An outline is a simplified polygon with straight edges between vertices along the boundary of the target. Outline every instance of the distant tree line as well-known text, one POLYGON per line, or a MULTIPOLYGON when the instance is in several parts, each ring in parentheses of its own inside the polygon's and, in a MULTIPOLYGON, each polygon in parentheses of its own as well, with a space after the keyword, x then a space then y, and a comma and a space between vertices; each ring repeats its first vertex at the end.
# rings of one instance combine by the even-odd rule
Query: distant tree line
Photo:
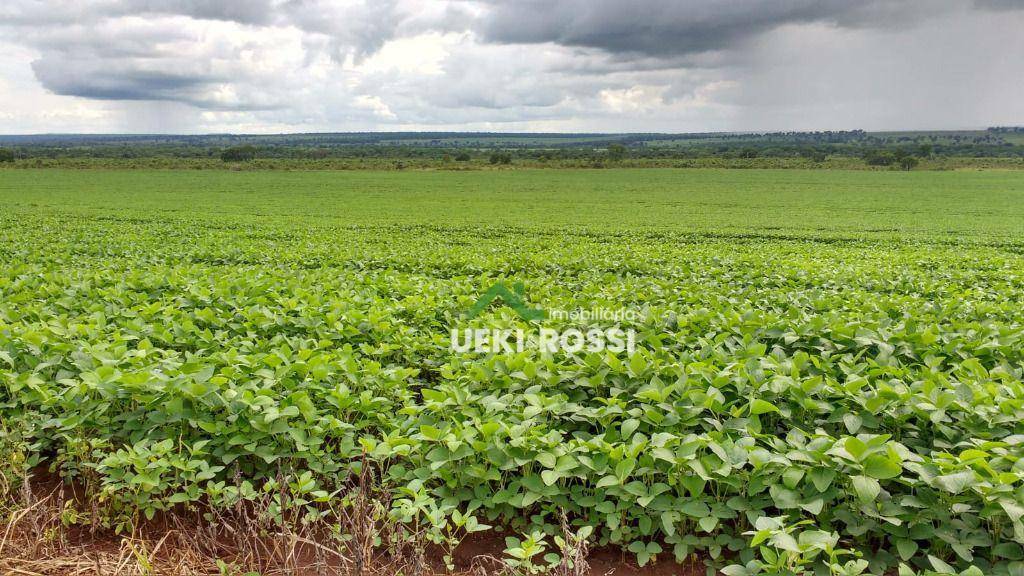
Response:
POLYGON ((806 132, 661 134, 568 134, 402 133, 304 134, 261 136, 216 135, 194 136, 129 135, 89 136, 0 136, 0 162, 72 159, 107 159, 125 161, 158 159, 208 161, 232 164, 275 161, 343 161, 390 162, 393 167, 431 163, 456 167, 466 163, 505 165, 520 163, 561 163, 600 166, 624 163, 710 160, 733 161, 788 159, 820 164, 835 158, 856 159, 867 166, 912 169, 923 160, 958 158, 1024 159, 1024 127, 994 127, 986 130, 872 133, 861 130, 806 132))

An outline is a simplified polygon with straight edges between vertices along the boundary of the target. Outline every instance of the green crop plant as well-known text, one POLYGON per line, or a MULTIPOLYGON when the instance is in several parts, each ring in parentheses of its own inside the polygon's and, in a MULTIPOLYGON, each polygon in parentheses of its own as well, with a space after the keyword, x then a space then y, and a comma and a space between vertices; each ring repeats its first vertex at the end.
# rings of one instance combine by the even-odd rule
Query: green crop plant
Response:
POLYGON ((123 172, 9 171, 0 180, 0 444, 2 474, 42 464, 87 486, 110 526, 127 531, 165 511, 227 509, 258 500, 277 524, 332 522, 353 502, 358 477, 370 466, 389 505, 374 516, 449 549, 473 530, 508 530, 508 563, 525 574, 559 565, 569 531, 592 547, 617 546, 641 564, 699 559, 727 574, 1020 574, 1024 558, 1024 176, 1014 172, 599 171, 431 173, 123 172), (638 335, 635 354, 602 351, 457 353, 449 346, 450 329, 531 329, 573 325, 565 318, 525 319, 498 299, 470 319, 466 312, 495 284, 518 286, 529 310, 630 309, 637 314, 619 323, 638 335))

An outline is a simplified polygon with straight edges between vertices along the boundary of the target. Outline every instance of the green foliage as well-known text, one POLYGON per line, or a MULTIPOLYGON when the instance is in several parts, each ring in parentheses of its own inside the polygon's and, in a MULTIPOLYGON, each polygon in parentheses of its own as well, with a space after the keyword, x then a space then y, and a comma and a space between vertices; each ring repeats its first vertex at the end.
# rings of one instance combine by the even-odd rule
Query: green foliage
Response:
POLYGON ((29 448, 18 430, 10 429, 6 423, 0 421, 0 515, 4 515, 8 504, 14 501, 23 480, 34 462, 30 458, 29 448))
POLYGON ((327 133, 260 135, 63 135, 0 136, 0 145, 16 148, 19 157, 35 159, 115 159, 141 161, 142 165, 159 159, 215 159, 225 147, 248 145, 259 147, 261 158, 280 160, 303 160, 378 159, 439 162, 454 151, 494 151, 507 151, 517 160, 570 161, 588 164, 603 159, 617 161, 627 156, 647 162, 670 160, 766 158, 776 160, 815 157, 819 154, 855 158, 882 152, 912 151, 920 157, 1018 159, 1024 154, 1024 128, 1005 127, 986 130, 885 132, 843 131, 752 133, 627 134, 406 132, 384 133, 327 133))
POLYGON ((897 163, 902 170, 908 171, 914 168, 919 165, 920 161, 919 159, 913 156, 903 156, 898 159, 897 163))
POLYGON ((0 163, 7 163, 14 162, 15 158, 15 155, 13 151, 5 148, 0 148, 0 163))
POLYGON ((607 153, 608 159, 614 161, 619 161, 626 157, 627 153, 627 148, 621 144, 616 143, 608 146, 607 153))
POLYGON ((501 164, 506 165, 511 164, 512 160, 512 156, 507 152, 499 151, 495 151, 490 154, 489 158, 489 162, 493 165, 501 164))
POLYGON ((307 173, 11 171, 0 182, 0 448, 85 481, 113 525, 125 530, 165 509, 269 499, 272 513, 315 519, 342 500, 367 456, 391 494, 391 519, 424 527, 436 543, 499 524, 513 531, 505 560, 523 574, 543 570, 559 560, 560 511, 595 544, 619 546, 642 564, 703 557, 727 574, 1018 574, 1024 557, 1024 310, 1023 178, 1017 173, 606 171, 492 171, 471 173, 307 173), (522 282, 529 305, 549 309, 628 308, 639 310, 637 353, 457 355, 446 340, 450 327, 528 328, 508 307, 492 306, 470 321, 464 315, 484 290, 500 281, 522 282))
POLYGON ((239 162, 250 161, 255 159, 258 151, 256 147, 251 145, 241 145, 227 148, 220 152, 220 157, 223 162, 239 162))
POLYGON ((883 150, 870 150, 864 154, 865 163, 870 166, 891 166, 896 160, 895 156, 890 152, 883 150))

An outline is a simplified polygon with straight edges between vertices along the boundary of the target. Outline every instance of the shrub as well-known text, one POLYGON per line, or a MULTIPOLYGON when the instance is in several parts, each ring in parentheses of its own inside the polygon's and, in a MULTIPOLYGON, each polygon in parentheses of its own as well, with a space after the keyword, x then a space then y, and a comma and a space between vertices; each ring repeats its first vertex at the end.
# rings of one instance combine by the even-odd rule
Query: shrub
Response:
POLYGON ((251 145, 244 145, 240 146, 230 147, 223 150, 220 155, 221 160, 225 162, 237 162, 250 161, 255 159, 257 151, 256 147, 251 145))
POLYGON ((512 158, 510 154, 506 152, 500 152, 496 151, 491 154, 489 159, 490 163, 495 165, 500 164, 506 165, 511 164, 512 158))
POLYGON ((919 159, 913 156, 905 156, 898 159, 898 164, 902 170, 909 171, 916 167, 919 163, 919 159))
POLYGON ((887 152, 873 150, 868 152, 864 157, 866 163, 870 166, 890 166, 896 161, 893 155, 887 152))

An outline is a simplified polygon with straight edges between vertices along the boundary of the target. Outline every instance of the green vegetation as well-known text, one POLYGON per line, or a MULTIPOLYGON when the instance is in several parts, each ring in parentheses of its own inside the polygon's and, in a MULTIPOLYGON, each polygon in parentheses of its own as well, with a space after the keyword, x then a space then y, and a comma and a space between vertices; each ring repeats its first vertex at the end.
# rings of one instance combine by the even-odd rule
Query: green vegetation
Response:
POLYGON ((252 145, 242 145, 240 146, 235 146, 224 149, 220 154, 221 160, 225 162, 240 162, 253 160, 257 157, 258 149, 252 145))
POLYGON ((502 164, 507 165, 512 163, 512 157, 509 153, 501 151, 495 151, 490 154, 489 159, 490 164, 502 164))
POLYGON ((19 167, 223 168, 223 162, 255 169, 379 169, 428 168, 461 169, 493 166, 540 167, 619 167, 854 168, 893 169, 1024 168, 1024 131, 1016 127, 970 131, 871 133, 860 130, 832 132, 653 134, 511 134, 489 133, 346 133, 325 134, 172 136, 168 135, 64 135, 0 136, 0 146, 9 146, 17 153, 19 167))
POLYGON ((81 482, 102 506, 103 521, 125 531, 163 510, 222 508, 266 498, 282 521, 335 523, 364 464, 379 470, 391 521, 427 527, 431 539, 452 545, 467 531, 506 528, 508 564, 527 574, 555 560, 563 511, 575 536, 628 550, 640 564, 698 557, 728 574, 1020 574, 1024 557, 1024 175, 1018 172, 632 170, 561 171, 307 172, 7 170, 0 174, 0 469, 6 484, 41 463, 81 482), (535 328, 507 307, 491 306, 471 320, 465 313, 496 282, 521 283, 528 306, 546 309, 632 309, 641 317, 621 323, 639 335, 634 355, 597 352, 473 354, 450 350, 451 328, 535 328))

